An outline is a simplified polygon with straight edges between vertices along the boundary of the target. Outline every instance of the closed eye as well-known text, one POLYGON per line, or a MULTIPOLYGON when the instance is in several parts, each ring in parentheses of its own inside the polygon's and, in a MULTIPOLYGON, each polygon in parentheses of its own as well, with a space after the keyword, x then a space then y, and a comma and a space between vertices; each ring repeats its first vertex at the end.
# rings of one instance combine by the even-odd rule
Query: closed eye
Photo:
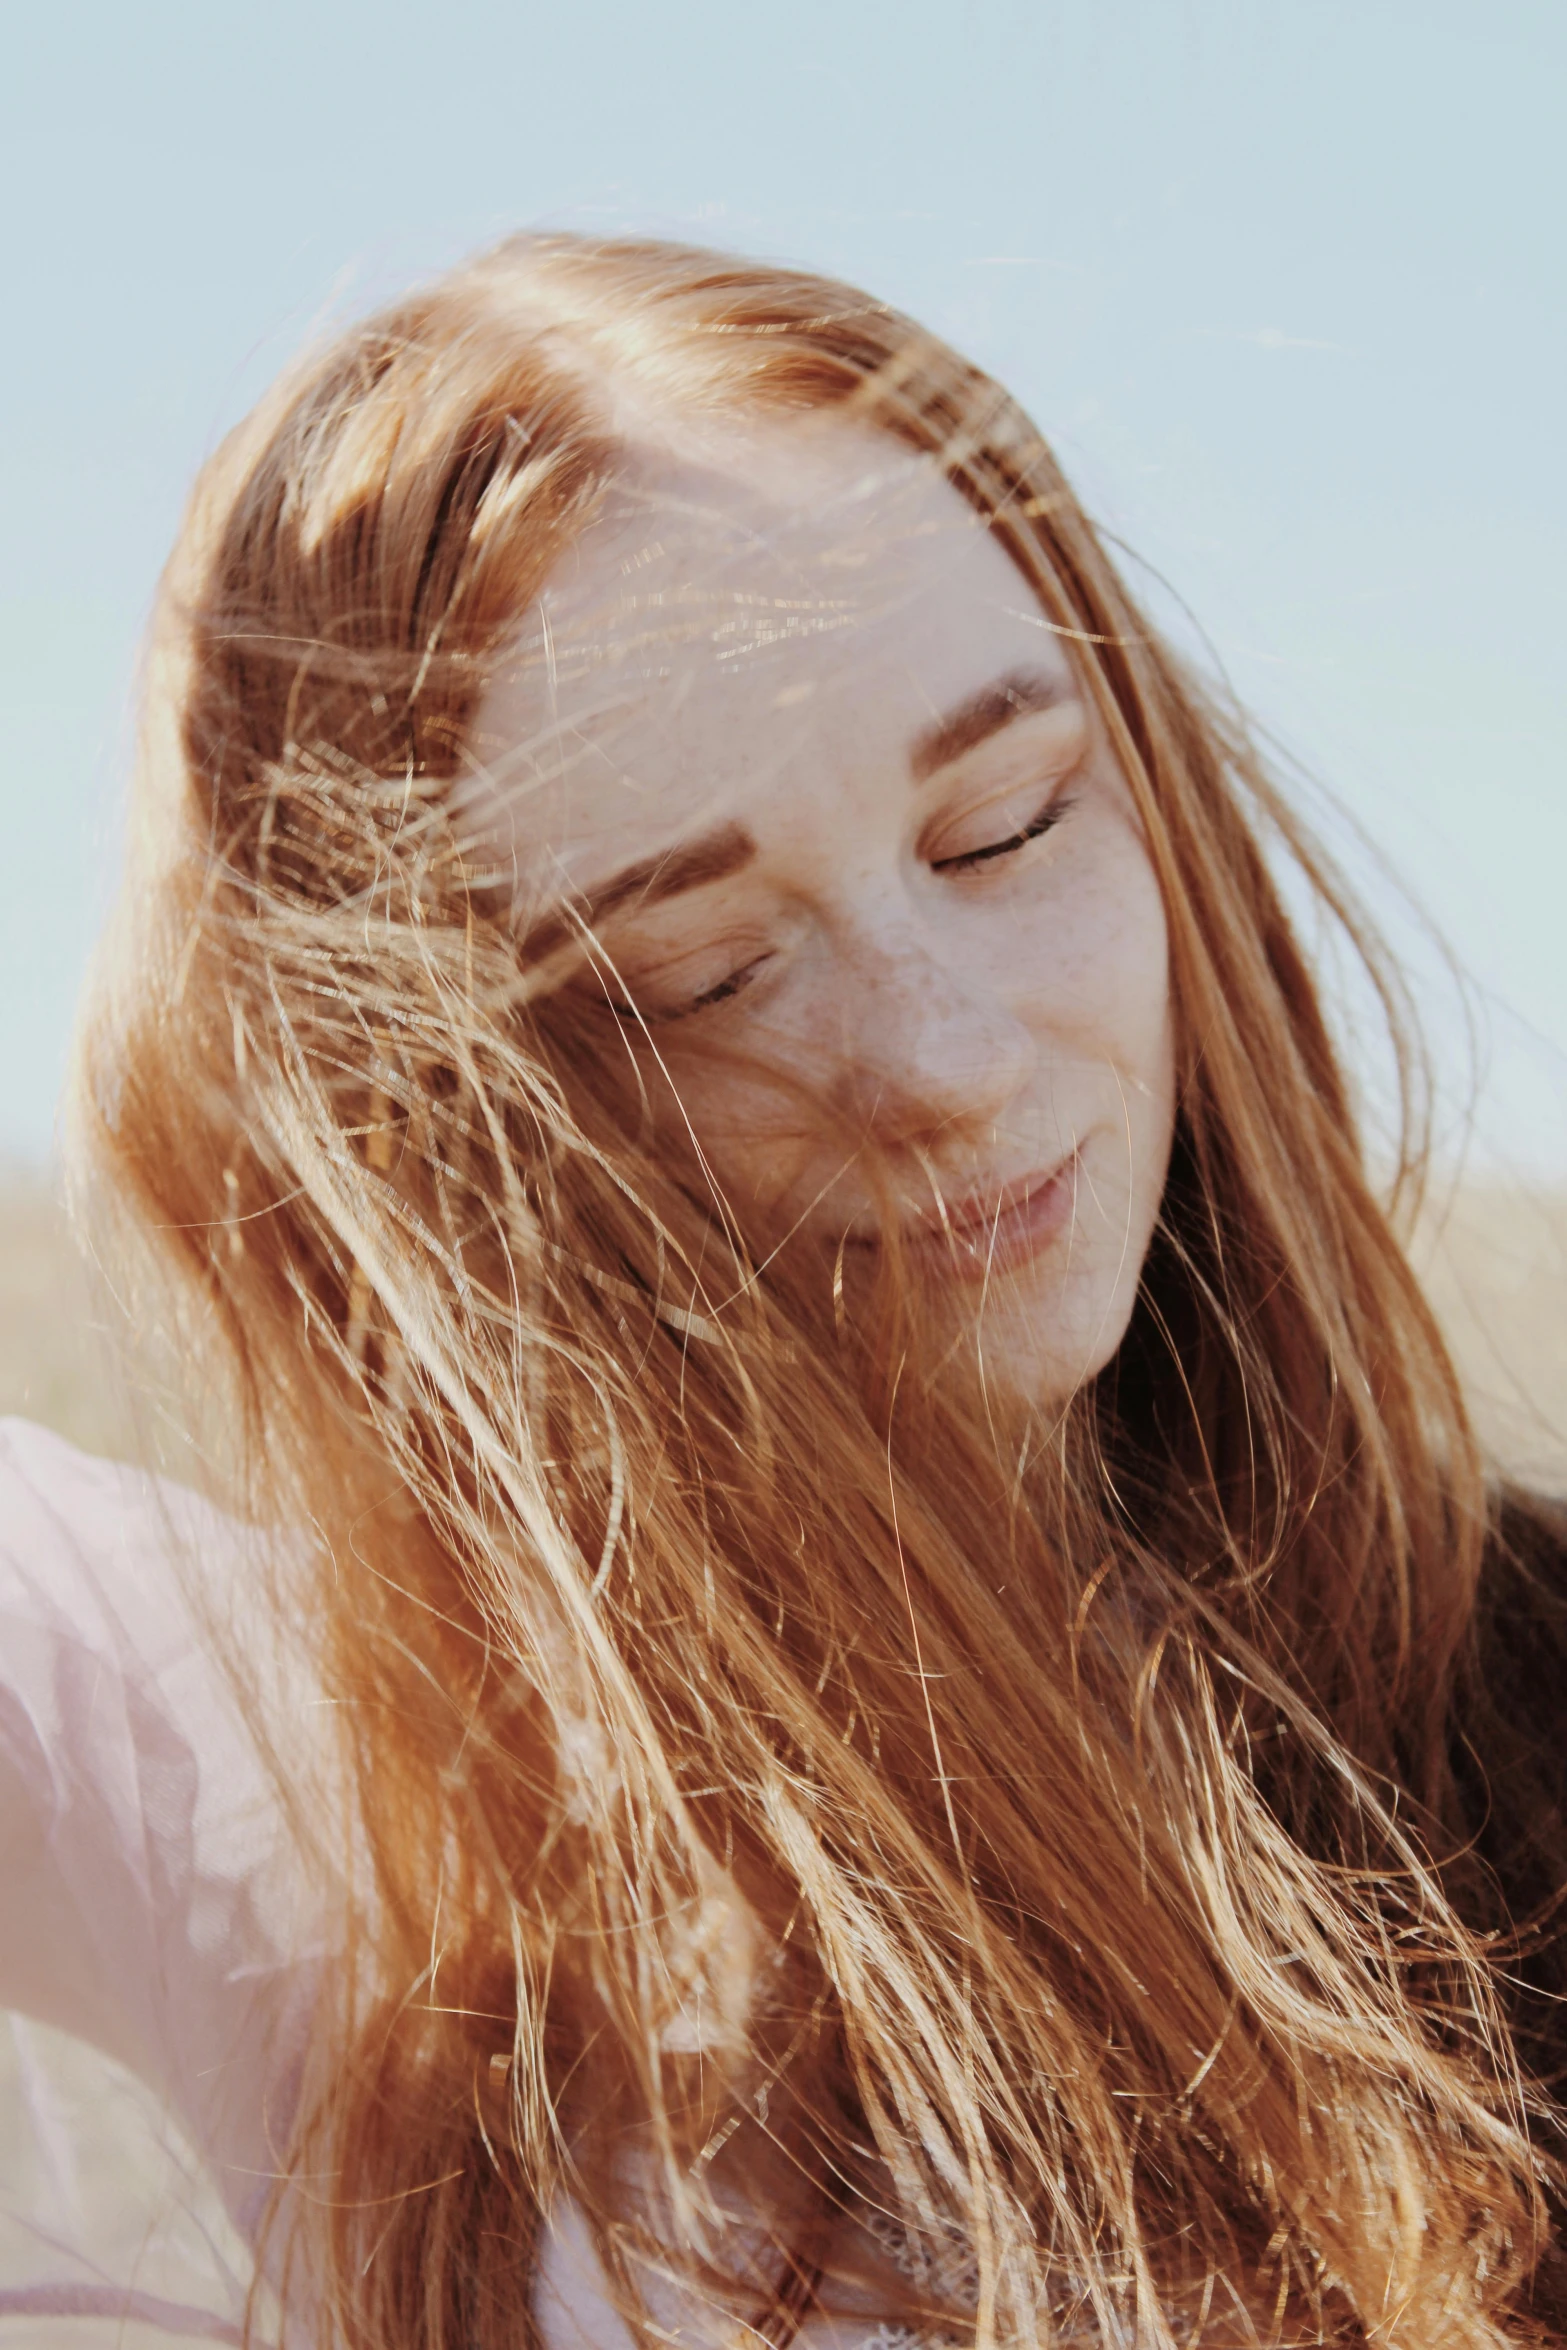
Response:
POLYGON ((660 1026, 684 1019, 736 997, 750 986, 772 957, 762 954, 736 969, 717 982, 686 1001, 660 1002, 656 1000, 634 1003, 611 1000, 610 1007, 621 1020, 636 1026, 660 1026))
POLYGON ((749 987, 769 957, 758 957, 703 992, 688 1003, 665 1016, 671 1017, 683 1017, 733 998, 749 987))
POLYGON ((985 863, 1014 853, 1053 828, 1069 810, 1072 802, 1056 799, 1046 806, 1025 827, 1001 840, 956 855, 932 859, 929 867, 933 872, 960 873, 976 868, 985 863))

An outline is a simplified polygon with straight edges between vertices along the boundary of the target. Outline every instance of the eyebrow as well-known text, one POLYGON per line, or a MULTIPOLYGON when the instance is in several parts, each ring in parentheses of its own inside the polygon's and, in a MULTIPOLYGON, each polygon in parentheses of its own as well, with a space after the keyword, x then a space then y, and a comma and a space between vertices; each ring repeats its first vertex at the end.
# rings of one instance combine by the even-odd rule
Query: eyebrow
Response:
MULTIPOLYGON (((525 932, 521 950, 530 958, 548 956, 631 901, 647 907, 729 877, 749 864, 757 854, 754 836, 738 822, 728 822, 693 841, 631 863, 590 892, 573 895, 566 906, 556 906, 525 932)), ((1042 670, 1012 670, 963 700, 913 737, 908 756, 914 780, 922 781, 963 756, 1018 719, 1053 708, 1072 696, 1072 682, 1042 670)))
POLYGON ((730 821, 693 841, 632 863, 590 892, 574 895, 568 907, 556 907, 526 932, 522 950, 529 956, 546 955, 634 899, 642 906, 660 903, 691 890, 727 878, 751 862, 756 853, 756 842, 746 827, 730 821))
POLYGON ((915 781, 924 781, 1021 717, 1048 710, 1073 697, 1072 681, 1042 670, 1021 669, 1010 672, 972 694, 915 736, 908 758, 915 781))

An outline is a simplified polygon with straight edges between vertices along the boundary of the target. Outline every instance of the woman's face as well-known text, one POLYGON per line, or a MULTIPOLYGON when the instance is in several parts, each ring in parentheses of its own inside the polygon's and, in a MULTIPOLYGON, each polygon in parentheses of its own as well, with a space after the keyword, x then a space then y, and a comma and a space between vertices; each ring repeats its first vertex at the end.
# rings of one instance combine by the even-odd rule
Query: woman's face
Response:
POLYGON ((649 446, 547 588, 479 715, 468 819, 515 874, 517 923, 540 953, 585 922, 597 941, 598 970, 584 977, 611 1051, 629 1058, 670 1149, 697 1147, 740 1224, 764 1245, 814 1246, 851 1283, 873 1265, 889 1197, 947 1350, 975 1350, 987 1379, 1023 1401, 1051 1405, 1108 1361, 1126 1328, 1165 1177, 1174 1114, 1172 1027, 1163 907, 1128 788, 1067 646, 998 541, 939 472, 883 435, 822 422, 719 432, 649 446))

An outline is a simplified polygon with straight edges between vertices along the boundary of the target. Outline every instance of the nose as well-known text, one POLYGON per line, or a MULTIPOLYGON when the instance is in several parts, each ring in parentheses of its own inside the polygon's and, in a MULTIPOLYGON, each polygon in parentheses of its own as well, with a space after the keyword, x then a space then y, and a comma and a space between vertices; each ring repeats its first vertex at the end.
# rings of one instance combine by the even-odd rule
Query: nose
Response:
POLYGON ((884 1147, 951 1146, 983 1135, 1006 1111, 1033 1071, 1038 1045, 1027 1027, 980 975, 953 969, 916 936, 901 930, 893 935, 858 941, 844 972, 845 998, 840 1011, 843 1093, 856 1125, 884 1147))

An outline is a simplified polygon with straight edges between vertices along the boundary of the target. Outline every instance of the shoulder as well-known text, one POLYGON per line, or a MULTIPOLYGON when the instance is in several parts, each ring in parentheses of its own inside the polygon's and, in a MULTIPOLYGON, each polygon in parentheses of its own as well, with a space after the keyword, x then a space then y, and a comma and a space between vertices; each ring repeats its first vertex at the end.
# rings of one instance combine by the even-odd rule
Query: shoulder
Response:
POLYGON ((1513 1917, 1550 1907, 1567 1875, 1567 1587, 1567 1507, 1548 1497, 1507 1489, 1496 1498, 1454 1718, 1455 1769, 1466 1794, 1467 1825, 1505 1886, 1513 1917))
MULTIPOLYGON (((94 2043, 167 2094, 219 2171, 225 2197, 239 2211, 276 2168, 271 2133, 286 2113, 327 1947, 319 1887, 293 1844, 273 1773, 227 1661, 261 1536, 174 1482, 83 1454, 42 1428, 0 1419, 0 2003, 94 2043)), ((313 1687, 289 1682, 286 1719, 268 1721, 269 1738, 295 1752, 321 1714, 313 1687)), ((256 1610, 252 1648, 262 1644, 263 1616, 256 1610)))
MULTIPOLYGON (((241 1657, 258 1687, 269 1639, 266 1565, 276 1539, 225 1514, 188 1488, 135 1467, 86 1455, 49 1431, 12 1418, 0 1422, 0 1749, 35 1751, 59 1804, 84 1799, 89 1787, 106 1799, 127 1772, 167 1766, 181 1754, 199 1782, 201 1810, 259 1801, 264 1774, 234 1669, 241 1657)), ((293 1712, 314 1695, 297 1682, 297 1658, 290 1654, 293 1712)))
POLYGON ((1558 2083, 1567 2064, 1567 2039, 1561 2020, 1567 1989, 1567 1941, 1563 1935, 1562 1891, 1567 1882, 1567 1506, 1550 1498, 1510 1489, 1496 1498, 1466 1659, 1455 1694, 1450 1753, 1463 1853, 1452 1874, 1458 1905, 1484 1933, 1502 1935, 1505 1990, 1521 2052, 1534 2074, 1558 2083))
POLYGON ((238 1757, 232 1715, 210 1634, 251 1582, 243 1570, 257 1537, 189 1490, 132 1466, 84 1454, 54 1433, 18 1419, 0 1419, 0 1699, 21 1700, 32 1732, 70 1757, 111 1710, 149 1732, 154 1716, 181 1723, 231 1771, 238 1757))
POLYGON ((1528 1782, 1535 1797, 1556 1780, 1567 1782, 1567 1741, 1561 1736, 1563 1708, 1567 1705, 1567 1505, 1542 1495, 1506 1488, 1495 1496, 1467 1649, 1457 1684, 1453 1726, 1460 1749, 1467 1751, 1470 1771, 1484 1777, 1489 1804, 1500 1781, 1528 1782))
POLYGON ((1475 1612, 1474 1657, 1479 1679, 1492 1704, 1520 1705, 1530 1717, 1542 1704, 1556 1714, 1567 1700, 1567 1685, 1559 1671, 1567 1655, 1567 1502, 1511 1487, 1497 1494, 1475 1612))
POLYGON ((136 1468, 86 1455, 53 1434, 27 1422, 0 1419, 0 1747, 32 1744, 46 1752, 57 1800, 68 1801, 79 1768, 102 1767, 113 1744, 127 1766, 166 1732, 178 1732, 226 1763, 236 1760, 237 1705, 229 1699, 200 1604, 210 1584, 217 1621, 223 1592, 240 1587, 247 1532, 192 1492, 136 1468))
POLYGON ((215 1563, 235 1558, 240 1547, 238 1527, 192 1492, 126 1464, 86 1455, 52 1432, 20 1419, 0 1418, 0 1577, 10 1586, 27 1585, 64 1607, 100 1617, 114 1613, 116 1598, 133 1599, 142 1624, 160 1619, 159 1597, 172 1588, 174 1563, 181 1546, 192 1543, 215 1563))

